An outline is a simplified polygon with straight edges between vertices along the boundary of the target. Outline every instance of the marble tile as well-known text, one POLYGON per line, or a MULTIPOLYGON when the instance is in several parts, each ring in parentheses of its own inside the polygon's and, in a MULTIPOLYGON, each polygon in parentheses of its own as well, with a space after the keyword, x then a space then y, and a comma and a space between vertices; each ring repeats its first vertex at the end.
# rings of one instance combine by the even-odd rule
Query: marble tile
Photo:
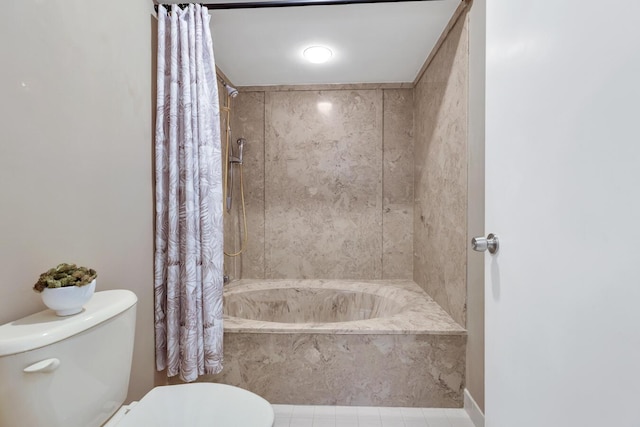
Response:
POLYGON ((382 90, 342 90, 334 91, 265 92, 265 278, 381 278, 382 269, 382 90))
POLYGON ((467 18, 459 20, 452 30, 415 88, 415 139, 414 272, 413 279, 424 289, 461 325, 466 325, 466 253, 468 244, 466 236, 467 180, 467 91, 468 49, 467 18))
MULTIPOLYGON (((230 253, 239 247, 240 242, 239 225, 236 200, 232 206, 232 211, 227 212, 226 208, 223 212, 224 242, 224 251, 230 253)), ((222 157, 222 161, 223 185, 224 185, 225 164, 227 132, 228 128, 231 124, 229 120, 229 115, 226 110, 228 99, 224 94, 227 94, 226 90, 220 81, 218 81, 218 88, 220 108, 221 153, 222 157)), ((224 274, 234 277, 239 277, 240 268, 239 259, 224 257, 224 274)), ((236 194, 239 187, 236 185, 232 192, 236 194)), ((230 142, 234 138, 230 134, 230 142)))
POLYGON ((294 280, 290 279, 254 280, 247 279, 232 282, 225 287, 225 333, 305 333, 328 334, 408 334, 465 335, 465 330, 457 323, 423 290, 411 280, 320 280, 316 279, 294 280))
MULTIPOLYGON (((235 200, 232 204, 232 208, 228 213, 225 209, 224 218, 224 246, 225 254, 232 254, 240 250, 242 242, 243 225, 242 227, 240 206, 235 200)), ((233 279, 242 277, 243 261, 242 256, 224 256, 224 274, 233 279)), ((234 185, 234 195, 239 189, 237 185, 234 185)))
POLYGON ((224 336, 225 368, 220 374, 203 377, 199 380, 220 382, 237 386, 258 394, 275 404, 397 406, 412 407, 461 407, 464 385, 465 335, 375 335, 228 333, 224 336))
POLYGON ((226 294, 224 300, 224 314, 231 317, 268 322, 301 324, 299 323, 339 323, 396 317, 402 313, 403 306, 392 299, 373 294, 354 291, 314 288, 309 289, 293 287, 270 289, 259 289, 243 292, 226 294))
MULTIPOLYGON (((243 173, 245 205, 248 231, 246 248, 242 255, 232 259, 226 256, 226 261, 235 263, 232 278, 264 278, 265 263, 264 258, 264 179, 264 92, 241 92, 232 102, 232 145, 236 146, 237 138, 245 138, 243 173)), ((234 247, 227 247, 227 253, 231 248, 240 249, 240 236, 243 231, 240 190, 240 183, 236 176, 234 195, 233 217, 230 222, 235 226, 231 231, 234 239, 234 247)))
POLYGON ((384 90, 384 159, 383 164, 384 180, 383 197, 386 204, 404 204, 411 205, 413 201, 413 165, 414 161, 413 122, 413 90, 402 89, 384 90))
MULTIPOLYGON (((303 184, 311 193, 339 193, 341 208, 333 209, 334 200, 326 198, 319 215, 307 215, 306 198, 290 197, 300 203, 285 207, 274 205, 265 218, 265 179, 281 191, 288 192, 287 180, 276 174, 273 180, 264 175, 273 164, 253 149, 265 139, 264 97, 272 97, 274 88, 253 91, 242 90, 240 96, 233 101, 233 141, 242 136, 248 139, 245 172, 245 187, 247 191, 247 212, 249 236, 246 254, 238 258, 226 258, 227 272, 234 278, 291 277, 412 278, 413 274, 413 140, 413 106, 411 89, 371 89, 345 87, 330 91, 317 91, 310 87, 298 87, 296 91, 276 91, 283 99, 302 94, 305 101, 317 109, 319 102, 325 102, 317 97, 335 94, 330 105, 337 110, 349 110, 355 92, 382 94, 383 113, 382 122, 382 161, 366 175, 382 175, 382 213, 367 208, 363 215, 351 209, 352 190, 340 182, 341 188, 331 188, 331 168, 311 176, 314 186, 303 184), (325 268, 316 268, 306 254, 300 254, 300 259, 296 263, 283 262, 284 258, 289 259, 287 250, 282 251, 277 245, 265 241, 265 225, 271 218, 282 225, 282 208, 287 210, 289 230, 276 229, 269 237, 278 237, 278 244, 297 245, 302 241, 307 241, 307 251, 315 260, 325 258, 331 249, 335 256, 326 260, 325 266, 333 264, 332 269, 339 270, 332 276, 321 276, 325 268), (355 228, 371 230, 371 223, 377 224, 381 221, 382 236, 374 238, 370 234, 354 241, 348 237, 355 228), (337 257, 366 246, 369 259, 354 260, 350 255, 336 262, 337 257), (274 254, 274 269, 265 265, 268 253, 274 254), (339 217, 337 221, 327 221, 327 210, 330 218, 339 217)), ((225 221, 227 248, 239 248, 241 228, 239 204, 235 203, 233 212, 225 221)), ((332 133, 331 121, 315 122, 316 142, 331 138, 335 144, 341 137, 332 133)), ((306 151, 306 162, 326 163, 331 153, 320 148, 306 151)), ((344 137, 354 139, 352 128, 358 133, 358 123, 352 123, 367 114, 352 115, 342 124, 344 137)), ((282 158, 276 158, 277 167, 282 166, 282 158)), ((354 196, 365 200, 367 195, 361 194, 354 196)))
POLYGON ((413 278, 413 163, 414 159, 413 134, 413 90, 405 89, 388 89, 383 92, 384 107, 383 126, 383 263, 382 278, 413 278))
POLYGON ((413 278, 413 206, 404 204, 388 204, 383 212, 383 278, 388 279, 396 278, 401 279, 413 278))

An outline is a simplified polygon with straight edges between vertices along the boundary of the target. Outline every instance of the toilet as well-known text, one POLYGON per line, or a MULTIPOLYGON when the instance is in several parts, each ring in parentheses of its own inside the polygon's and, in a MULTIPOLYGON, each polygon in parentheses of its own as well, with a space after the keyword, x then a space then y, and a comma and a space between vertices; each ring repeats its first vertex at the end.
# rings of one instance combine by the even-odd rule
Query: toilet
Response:
POLYGON ((127 395, 133 350, 137 297, 127 289, 96 292, 80 314, 60 318, 50 309, 0 326, 0 427, 133 427, 149 426, 230 427, 273 427, 274 413, 270 403, 254 393, 228 385, 212 383, 197 383, 156 387, 137 402, 122 407, 127 395))

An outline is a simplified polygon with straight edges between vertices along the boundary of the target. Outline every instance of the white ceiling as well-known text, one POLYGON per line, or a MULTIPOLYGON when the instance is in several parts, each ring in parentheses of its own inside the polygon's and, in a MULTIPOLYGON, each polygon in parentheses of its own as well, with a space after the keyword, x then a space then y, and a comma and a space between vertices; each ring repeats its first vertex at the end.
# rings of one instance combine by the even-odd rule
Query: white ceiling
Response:
POLYGON ((436 0, 387 3, 252 9, 211 10, 211 24, 216 64, 236 86, 352 83, 386 83, 413 82, 416 76, 459 4, 461 0, 436 0), (333 57, 326 64, 311 64, 302 57, 303 49, 312 45, 323 45, 333 49, 333 57))

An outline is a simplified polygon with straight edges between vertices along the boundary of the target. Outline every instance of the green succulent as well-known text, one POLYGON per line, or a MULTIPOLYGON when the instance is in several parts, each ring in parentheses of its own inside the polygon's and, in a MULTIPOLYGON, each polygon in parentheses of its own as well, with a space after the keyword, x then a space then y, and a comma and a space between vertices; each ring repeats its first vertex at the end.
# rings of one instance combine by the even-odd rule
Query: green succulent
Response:
POLYGON ((46 288, 56 288, 72 286, 84 286, 89 284, 97 277, 97 273, 95 270, 84 267, 78 267, 74 264, 69 264, 63 263, 41 274, 37 282, 33 288, 36 292, 41 292, 46 288))

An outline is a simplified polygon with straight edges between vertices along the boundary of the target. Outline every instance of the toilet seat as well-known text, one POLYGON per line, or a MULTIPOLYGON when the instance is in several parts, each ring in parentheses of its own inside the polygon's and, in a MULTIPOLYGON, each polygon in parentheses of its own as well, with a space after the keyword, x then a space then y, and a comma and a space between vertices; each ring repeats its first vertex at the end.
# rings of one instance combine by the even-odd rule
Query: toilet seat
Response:
POLYGON ((268 401, 253 393, 243 389, 229 385, 213 383, 194 383, 190 384, 155 387, 124 415, 107 423, 104 427, 138 427, 142 426, 169 427, 179 426, 200 427, 272 427, 274 420, 274 412, 268 401))

